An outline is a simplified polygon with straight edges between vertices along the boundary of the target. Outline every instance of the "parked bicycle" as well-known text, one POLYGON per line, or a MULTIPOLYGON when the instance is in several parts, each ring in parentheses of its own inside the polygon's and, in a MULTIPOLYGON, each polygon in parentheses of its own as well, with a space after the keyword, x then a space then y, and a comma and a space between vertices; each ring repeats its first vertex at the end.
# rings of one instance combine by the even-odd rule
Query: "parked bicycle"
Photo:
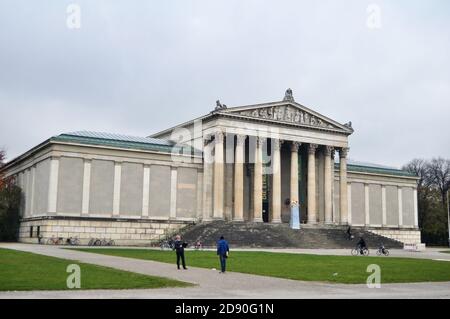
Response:
POLYGON ((69 245, 76 246, 80 245, 80 240, 76 237, 70 237, 66 239, 66 244, 69 245))
POLYGON ((103 239, 93 238, 88 242, 88 246, 113 246, 115 245, 115 241, 111 239, 107 240, 108 239, 103 239))
POLYGON ((52 237, 48 239, 46 243, 48 244, 46 245, 62 245, 64 243, 64 239, 65 238, 61 237, 52 236, 52 237))
POLYGON ((362 248, 358 246, 351 250, 352 257, 353 256, 368 256, 369 254, 369 249, 365 247, 363 248, 362 248))
POLYGON ((113 246, 115 245, 115 241, 111 239, 102 239, 101 242, 101 246, 113 246))

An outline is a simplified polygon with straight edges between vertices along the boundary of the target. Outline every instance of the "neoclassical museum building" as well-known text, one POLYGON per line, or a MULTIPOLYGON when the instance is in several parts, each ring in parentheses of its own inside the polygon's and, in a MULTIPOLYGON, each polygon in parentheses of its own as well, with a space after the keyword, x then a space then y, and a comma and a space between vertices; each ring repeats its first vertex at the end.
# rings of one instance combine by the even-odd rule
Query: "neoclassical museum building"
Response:
POLYGON ((291 205, 299 205, 301 223, 308 227, 332 227, 336 225, 349 225, 365 228, 375 233, 407 243, 420 243, 420 232, 418 228, 417 177, 398 169, 348 160, 349 146, 348 138, 354 131, 351 123, 341 124, 296 102, 289 88, 281 101, 246 106, 228 107, 217 101, 215 109, 201 117, 146 137, 138 137, 82 131, 54 136, 7 163, 2 169, 7 176, 13 176, 23 192, 21 215, 20 240, 24 242, 37 242, 38 237, 79 237, 84 244, 92 238, 114 239, 117 244, 147 244, 151 241, 156 241, 188 224, 218 220, 254 223, 289 223, 291 205))

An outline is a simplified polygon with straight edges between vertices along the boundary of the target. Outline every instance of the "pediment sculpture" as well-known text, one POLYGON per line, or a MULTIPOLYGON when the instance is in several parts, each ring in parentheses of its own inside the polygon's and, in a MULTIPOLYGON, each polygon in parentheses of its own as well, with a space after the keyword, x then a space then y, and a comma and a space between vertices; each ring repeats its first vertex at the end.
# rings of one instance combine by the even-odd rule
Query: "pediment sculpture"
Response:
POLYGON ((263 119, 275 120, 297 124, 302 124, 326 128, 336 128, 336 126, 324 121, 316 116, 304 111, 294 107, 287 105, 285 106, 278 106, 242 111, 238 114, 245 116, 253 117, 263 119))

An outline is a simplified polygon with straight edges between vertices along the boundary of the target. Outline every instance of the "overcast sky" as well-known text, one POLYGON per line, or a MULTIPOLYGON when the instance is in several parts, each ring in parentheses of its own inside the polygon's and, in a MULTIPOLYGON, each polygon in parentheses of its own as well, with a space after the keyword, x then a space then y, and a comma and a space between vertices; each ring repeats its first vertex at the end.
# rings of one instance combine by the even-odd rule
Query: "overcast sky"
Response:
POLYGON ((292 87, 296 101, 342 123, 352 121, 355 132, 350 138, 350 159, 399 167, 413 158, 450 157, 450 0, 335 1, 198 0, 122 1, 36 1, 0 0, 0 147, 6 148, 10 160, 51 136, 70 131, 89 130, 144 136, 210 112, 218 99, 229 106, 234 106, 281 100, 287 87, 292 87), (72 3, 78 4, 81 11, 80 29, 67 28, 67 6, 72 3), (380 8, 380 21, 373 9, 366 11, 372 2, 380 8))

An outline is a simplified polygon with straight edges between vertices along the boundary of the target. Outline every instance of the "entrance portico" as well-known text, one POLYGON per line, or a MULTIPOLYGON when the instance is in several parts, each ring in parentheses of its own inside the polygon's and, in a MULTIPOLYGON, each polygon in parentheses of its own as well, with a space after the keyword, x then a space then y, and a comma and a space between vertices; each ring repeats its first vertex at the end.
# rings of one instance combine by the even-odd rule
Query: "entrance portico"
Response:
POLYGON ((261 222, 265 219, 274 224, 289 221, 289 206, 295 202, 299 204, 303 222, 310 224, 346 224, 348 220, 347 204, 347 176, 346 161, 348 146, 348 137, 353 131, 350 124, 343 125, 310 110, 296 103, 287 91, 284 101, 244 107, 228 108, 221 105, 211 114, 211 118, 202 125, 203 146, 213 147, 213 164, 204 161, 204 184, 213 186, 204 188, 204 218, 209 219, 231 219, 235 221, 244 221, 261 222), (338 173, 340 198, 339 217, 333 207, 335 170, 334 165, 334 151, 340 152, 340 168, 338 173), (224 215, 225 207, 230 207, 232 212, 231 216, 224 215), (208 211, 210 193, 212 197, 212 212, 208 211), (263 208, 269 210, 267 219, 263 217, 263 208), (232 176, 232 184, 225 176, 232 176), (225 196, 226 191, 232 192, 231 196, 225 196), (231 199, 232 203, 226 202, 227 198, 231 199), (299 163, 306 163, 301 168, 299 163))
MULTIPOLYGON (((335 147, 328 145, 321 145, 301 142, 251 136, 240 134, 235 135, 219 133, 214 135, 208 135, 205 145, 212 143, 215 149, 212 179, 214 211, 212 218, 217 219, 226 219, 224 212, 225 203, 223 193, 225 188, 224 169, 226 161, 223 155, 225 145, 233 145, 235 157, 232 166, 233 172, 232 221, 244 221, 263 222, 263 184, 264 174, 268 177, 268 184, 267 188, 270 214, 269 223, 281 223, 283 206, 290 206, 293 202, 300 203, 302 215, 307 213, 306 220, 308 224, 324 223, 329 224, 347 224, 346 203, 340 205, 341 216, 333 215, 333 205, 332 182, 334 178, 334 153, 335 147), (320 200, 323 201, 324 210, 324 220, 319 217, 318 208, 320 200), (235 140, 235 144, 224 142, 215 143, 214 138, 222 138, 235 140), (301 186, 305 188, 307 199, 304 203, 300 201, 301 186), (289 198, 282 198, 282 185, 284 181, 284 188, 289 188, 289 198), (307 172, 302 172, 298 165, 302 160, 307 162, 307 172), (300 183, 299 175, 305 175, 307 181, 304 185, 300 183), (325 165, 318 166, 319 152, 323 158, 325 165), (288 156, 281 156, 289 151, 290 161, 286 160, 288 156), (288 175, 289 179, 282 179, 282 175, 288 175), (323 169, 322 173, 318 175, 318 169, 323 169), (285 170, 289 171, 289 174, 281 174, 285 170), (323 176, 323 180, 319 181, 319 176, 323 176), (323 188, 319 191, 318 183, 323 188), (251 140, 256 141, 252 146, 251 140), (270 159, 266 163, 263 159, 270 159), (246 174, 248 178, 244 178, 246 174)), ((347 154, 346 148, 337 148, 341 157, 341 163, 338 178, 344 185, 341 189, 341 193, 346 191, 346 166, 343 160, 347 154)), ((347 200, 346 196, 339 196, 347 200)))

